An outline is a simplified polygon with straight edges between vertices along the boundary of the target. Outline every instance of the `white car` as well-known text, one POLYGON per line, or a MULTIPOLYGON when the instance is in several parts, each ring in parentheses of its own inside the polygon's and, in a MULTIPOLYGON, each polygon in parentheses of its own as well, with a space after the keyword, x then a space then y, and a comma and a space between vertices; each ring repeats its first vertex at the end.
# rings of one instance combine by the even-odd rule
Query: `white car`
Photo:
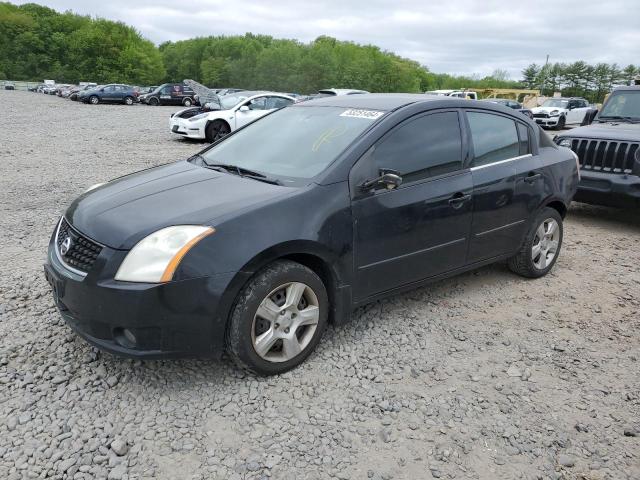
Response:
POLYGON ((462 98, 472 100, 478 100, 478 96, 477 92, 473 91, 465 90, 458 90, 443 89, 439 90, 435 90, 423 92, 426 94, 433 95, 446 96, 458 98, 462 98))
POLYGON ((350 89, 342 89, 330 88, 326 89, 319 90, 317 95, 318 97, 323 96, 338 96, 347 95, 362 94, 366 94, 371 93, 364 90, 350 89))
POLYGON ((267 114, 272 111, 294 103, 295 99, 289 95, 273 92, 242 91, 219 97, 220 109, 205 111, 209 104, 202 108, 188 108, 177 112, 171 116, 169 124, 170 132, 187 138, 198 139, 205 139, 210 142, 216 141, 235 130, 267 114))
POLYGON ((543 105, 531 109, 535 122, 544 127, 560 129, 567 125, 581 125, 585 119, 586 114, 594 108, 583 98, 570 97, 572 98, 550 98, 544 101, 543 105))

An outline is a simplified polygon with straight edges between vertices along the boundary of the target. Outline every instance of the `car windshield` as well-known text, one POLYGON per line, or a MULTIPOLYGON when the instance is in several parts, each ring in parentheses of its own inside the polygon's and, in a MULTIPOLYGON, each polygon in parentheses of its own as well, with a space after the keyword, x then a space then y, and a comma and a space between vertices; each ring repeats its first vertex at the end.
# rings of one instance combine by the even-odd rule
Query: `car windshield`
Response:
POLYGON ((599 117, 630 117, 636 119, 640 119, 640 90, 635 91, 622 91, 613 93, 604 105, 599 117))
POLYGON ((234 107, 239 103, 247 99, 249 95, 243 94, 229 94, 219 97, 221 106, 223 110, 228 110, 234 107))
POLYGON ((266 116, 235 133, 201 154, 205 162, 210 165, 226 164, 261 173, 280 180, 285 184, 312 178, 321 172, 339 156, 351 142, 381 116, 383 112, 368 110, 358 110, 341 107, 302 106, 284 108, 266 116))
POLYGON ((568 100, 552 99, 548 99, 541 105, 544 107, 565 108, 566 108, 568 104, 568 100))

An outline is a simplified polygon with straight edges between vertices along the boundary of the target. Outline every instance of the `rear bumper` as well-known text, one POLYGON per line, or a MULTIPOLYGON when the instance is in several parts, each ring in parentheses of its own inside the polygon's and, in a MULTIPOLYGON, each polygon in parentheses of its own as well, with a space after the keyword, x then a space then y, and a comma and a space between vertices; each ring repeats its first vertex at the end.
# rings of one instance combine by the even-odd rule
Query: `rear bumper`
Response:
POLYGON ((614 207, 629 208, 640 207, 640 176, 625 174, 623 175, 598 172, 591 172, 587 170, 581 170, 581 179, 574 200, 580 202, 614 207))
POLYGON ((103 249, 92 272, 83 277, 68 269, 59 261, 51 244, 44 270, 46 279, 52 287, 55 304, 64 320, 73 330, 90 343, 102 350, 121 356, 140 358, 157 358, 214 355, 219 356, 223 353, 227 311, 226 291, 235 274, 231 273, 160 284, 150 284, 118 282, 109 278, 101 278, 100 270, 111 270, 100 266, 120 262, 121 252, 103 249))

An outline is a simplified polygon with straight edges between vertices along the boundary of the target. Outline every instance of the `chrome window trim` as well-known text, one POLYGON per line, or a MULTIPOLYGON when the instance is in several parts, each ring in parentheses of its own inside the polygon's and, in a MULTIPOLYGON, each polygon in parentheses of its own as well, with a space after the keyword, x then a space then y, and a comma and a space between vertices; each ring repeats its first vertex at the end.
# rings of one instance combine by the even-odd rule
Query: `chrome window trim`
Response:
MULTIPOLYGON (((54 241, 54 250, 57 258, 63 267, 72 272, 83 277, 86 277, 87 273, 74 268, 67 264, 62 258, 59 251, 58 245, 58 241, 59 231, 63 220, 67 221, 66 220, 64 216, 62 216, 58 224, 54 241)), ((67 220, 70 229, 71 225, 67 220)))
POLYGON ((533 156, 530 152, 529 154, 521 155, 502 160, 495 162, 482 165, 478 166, 470 167, 470 170, 473 171, 489 167, 506 163, 533 156))

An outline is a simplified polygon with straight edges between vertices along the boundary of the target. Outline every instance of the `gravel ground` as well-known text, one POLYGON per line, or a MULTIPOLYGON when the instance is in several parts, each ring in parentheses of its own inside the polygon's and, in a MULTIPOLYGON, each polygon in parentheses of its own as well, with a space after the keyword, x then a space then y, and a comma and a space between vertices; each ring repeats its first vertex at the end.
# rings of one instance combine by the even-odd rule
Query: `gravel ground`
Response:
POLYGON ((528 281, 512 275, 503 264, 488 267, 357 310, 350 325, 328 329, 317 351, 301 368, 276 378, 256 378, 240 372, 229 363, 204 359, 173 361, 130 361, 100 353, 72 334, 58 316, 42 272, 47 244, 57 219, 68 203, 89 185, 196 153, 203 145, 173 138, 167 128, 168 114, 179 107, 91 106, 33 93, 0 91, 0 104, 7 124, 0 132, 0 478, 139 479, 359 479, 640 479, 640 214, 581 205, 574 206, 567 217, 563 250, 554 271, 544 279, 528 281))

